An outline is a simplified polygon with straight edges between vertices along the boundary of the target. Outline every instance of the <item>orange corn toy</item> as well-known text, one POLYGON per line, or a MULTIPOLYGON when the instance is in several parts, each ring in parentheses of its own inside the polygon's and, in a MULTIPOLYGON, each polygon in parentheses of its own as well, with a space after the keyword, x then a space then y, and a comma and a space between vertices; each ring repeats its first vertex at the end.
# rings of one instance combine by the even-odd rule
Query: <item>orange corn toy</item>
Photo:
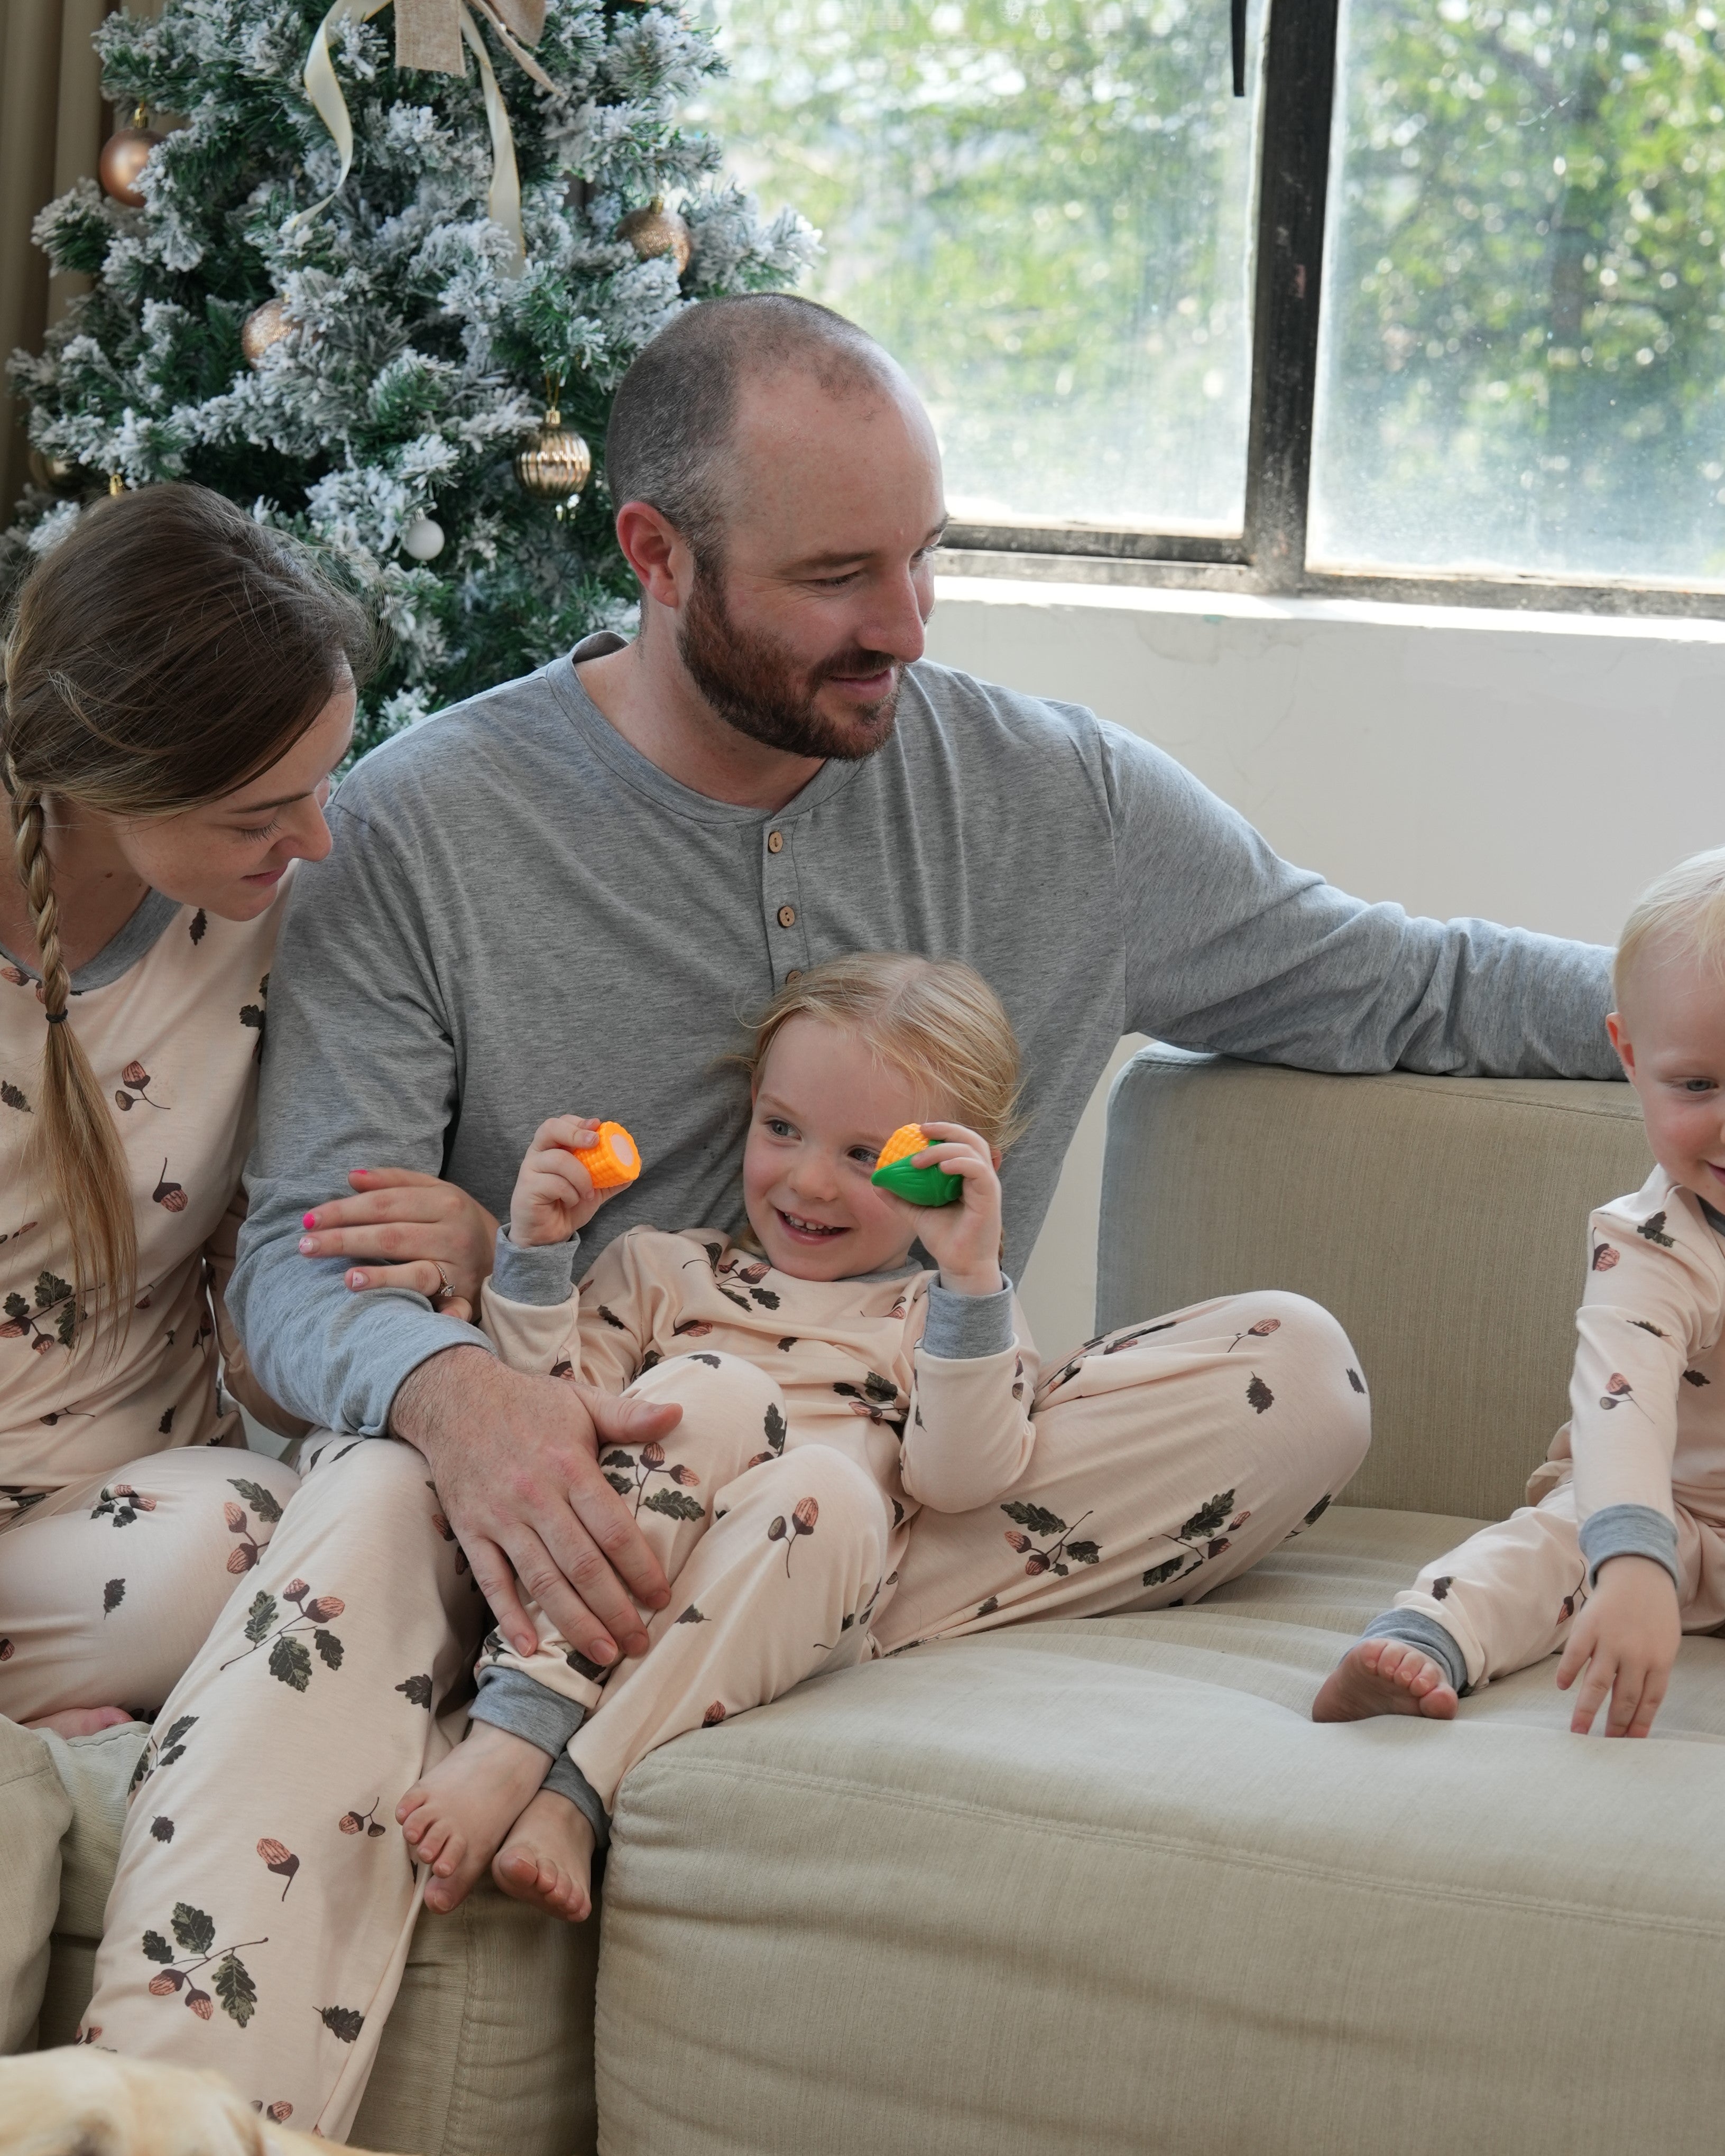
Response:
POLYGON ((574 1156, 588 1171, 596 1191, 614 1190, 634 1182, 641 1172, 641 1156, 634 1141, 621 1124, 611 1120, 601 1122, 596 1140, 590 1147, 575 1150, 574 1156))
POLYGON ((928 1147, 931 1142, 920 1127, 912 1123, 894 1131, 881 1152, 870 1181, 911 1203, 925 1207, 943 1206, 963 1199, 964 1178, 948 1174, 937 1165, 916 1169, 907 1165, 911 1158, 928 1147))

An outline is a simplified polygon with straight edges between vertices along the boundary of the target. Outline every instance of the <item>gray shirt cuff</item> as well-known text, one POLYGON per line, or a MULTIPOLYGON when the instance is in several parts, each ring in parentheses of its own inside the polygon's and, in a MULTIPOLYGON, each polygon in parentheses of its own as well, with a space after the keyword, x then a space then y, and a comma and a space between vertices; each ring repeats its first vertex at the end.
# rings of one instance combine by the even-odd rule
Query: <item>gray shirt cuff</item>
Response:
POLYGON ((478 1327, 428 1309, 422 1298, 400 1290, 368 1290, 365 1301, 389 1306, 362 1312, 341 1340, 342 1353, 358 1380, 359 1397, 343 1409, 344 1425, 367 1436, 388 1435, 396 1392, 415 1369, 437 1354, 452 1348, 475 1348, 495 1356, 494 1344, 478 1327))
POLYGON ((505 1224, 497 1230, 491 1285, 495 1292, 507 1301, 528 1306, 552 1306, 568 1301, 572 1291, 575 1257, 580 1245, 579 1235, 554 1245, 523 1247, 514 1245, 505 1224))
POLYGON ((1596 1584, 1600 1567, 1610 1558, 1631 1553, 1654 1560, 1668 1571, 1681 1599, 1683 1590, 1677 1556, 1677 1537, 1675 1524, 1662 1513, 1649 1507, 1625 1503, 1604 1507, 1592 1513, 1579 1528, 1579 1544, 1589 1568, 1589 1584, 1596 1584))
POLYGON ((927 1316, 920 1345, 927 1353, 943 1359, 984 1358, 1004 1353, 1014 1345, 1012 1282, 1002 1273, 1003 1288, 990 1296, 967 1296, 945 1288, 936 1281, 929 1288, 927 1316))

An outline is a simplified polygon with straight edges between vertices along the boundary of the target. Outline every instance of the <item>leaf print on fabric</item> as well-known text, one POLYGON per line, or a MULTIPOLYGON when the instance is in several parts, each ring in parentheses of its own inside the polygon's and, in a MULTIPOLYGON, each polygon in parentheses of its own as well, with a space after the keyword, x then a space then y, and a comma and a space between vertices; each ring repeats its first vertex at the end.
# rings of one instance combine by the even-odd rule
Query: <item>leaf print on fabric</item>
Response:
POLYGON ((279 1522, 282 1516, 282 1504, 266 1487, 250 1479, 229 1477, 229 1486, 235 1489, 262 1523, 272 1525, 279 1522))
POLYGON ((1712 1381, 1699 1370, 1686 1368, 1681 1373, 1683 1382, 1697 1388, 1707 1386, 1712 1381))
POLYGON ((1142 1586, 1147 1589, 1157 1587, 1174 1578, 1189 1568, 1187 1555, 1183 1553, 1147 1569, 1142 1575, 1142 1586))
POLYGON ((1301 1526, 1311 1526, 1329 1508, 1333 1500, 1331 1494, 1325 1494, 1304 1517, 1301 1526))
POLYGON ((1664 1332, 1656 1325, 1644 1319, 1629 1319, 1629 1322, 1636 1328, 1661 1340, 1667 1337, 1664 1332))
POLYGON ((668 1464, 664 1444, 655 1440, 634 1450, 618 1446, 602 1456, 599 1463, 608 1481, 620 1496, 634 1498, 634 1512, 638 1516, 643 1508, 679 1520, 691 1521, 705 1517, 705 1507, 679 1494, 681 1489, 700 1486, 700 1476, 684 1463, 668 1464), (649 1484, 660 1475, 679 1487, 644 1496, 649 1484))
POLYGON ((1675 1239, 1665 1232, 1667 1215, 1663 1209, 1651 1215, 1647 1220, 1637 1226, 1636 1234, 1658 1247, 1669 1249, 1675 1247, 1675 1239))
POLYGON ((1092 1515, 1089 1510, 1072 1527, 1050 1510, 1026 1502, 1016 1501, 1003 1503, 999 1508, 1019 1527, 1006 1531, 1004 1539, 1015 1552, 1025 1557, 1024 1572, 1034 1578, 1049 1571, 1060 1577, 1067 1577, 1073 1563, 1092 1565, 1099 1562, 1101 1546, 1092 1541, 1072 1542, 1078 1526, 1092 1515), (1033 1543, 1033 1535, 1050 1538, 1045 1548, 1038 1550, 1033 1543))
POLYGON ((172 1840, 175 1830, 174 1822, 165 1816, 159 1815, 152 1820, 150 1830, 152 1838, 160 1842, 167 1843, 172 1840))
POLYGON ((642 1509, 681 1522, 693 1522, 706 1517, 705 1507, 678 1490, 668 1489, 655 1492, 644 1500, 642 1509))
POLYGON ((410 1705, 429 1711, 433 1696, 432 1679, 429 1673, 413 1675, 393 1688, 406 1698, 410 1705))
POLYGON ((337 2006, 329 2006, 318 2010, 320 2018, 331 2033, 345 2044, 351 2044, 356 2041, 364 2025, 364 2017, 359 2010, 337 2006))
POLYGON ((70 1351, 84 1315, 78 1311, 73 1286, 48 1269, 42 1270, 33 1285, 34 1309, 16 1291, 7 1295, 3 1305, 7 1322, 0 1326, 0 1338, 28 1337, 32 1353, 51 1353, 54 1342, 70 1351))
POLYGON ((140 1513, 154 1512, 158 1502, 155 1497, 138 1493, 131 1485, 117 1484, 103 1486, 99 1494, 99 1501, 89 1514, 91 1520, 107 1518, 116 1529, 133 1524, 140 1513))
POLYGON ((771 1455, 778 1455, 783 1454, 787 1437, 787 1425, 784 1416, 776 1404, 769 1404, 764 1412, 763 1426, 768 1449, 771 1455))
POLYGON ((691 1604, 674 1620, 676 1625, 700 1624, 710 1621, 697 1605, 691 1604))
POLYGON ((261 1060, 266 1024, 266 1009, 270 977, 267 973, 259 982, 259 1003, 244 1005, 239 1014, 239 1023, 244 1026, 255 1029, 259 1037, 254 1050, 253 1060, 261 1060))
POLYGON ((1274 1403, 1275 1396, 1270 1388, 1260 1377, 1254 1373, 1246 1390, 1247 1401, 1257 1414, 1263 1414, 1274 1403))
POLYGON ((199 1718, 194 1714, 178 1717, 164 1733, 153 1731, 146 1737, 146 1745, 138 1759, 128 1790, 135 1793, 156 1769, 170 1766, 182 1757, 186 1749, 185 1739, 199 1718))
POLYGON ((1615 1268, 1620 1261, 1620 1253, 1614 1246, 1603 1240, 1594 1245, 1590 1260, 1590 1270, 1604 1271, 1615 1268))
POLYGON ((207 1912, 182 1901, 175 1905, 170 1926, 180 1951, 177 1955, 161 1933, 149 1928, 142 1934, 141 1948, 146 1958, 159 1967, 147 1985, 151 1995, 165 1998, 182 1993, 184 2004, 205 2022, 213 2019, 214 2008, 211 1995, 192 1981, 196 1973, 214 1960, 218 1964, 210 1982, 224 2012, 244 2029, 257 2008, 257 1989, 247 1966, 238 1958, 241 1952, 268 1943, 267 1937, 221 1948, 215 1947, 216 1926, 207 1912))
POLYGON ((195 947, 202 942, 208 929, 208 916, 204 908, 199 906, 188 927, 188 934, 193 943, 195 947))
POLYGON ((0 1104, 24 1113, 33 1112, 28 1099, 18 1086, 8 1081, 0 1081, 0 1104))
POLYGON ((105 1582, 103 1593, 103 1606, 105 1618, 121 1604, 126 1595, 126 1580, 122 1578, 113 1578, 105 1582))
POLYGON ((1435 1599, 1440 1601, 1446 1599, 1453 1584, 1453 1576, 1445 1575, 1435 1579, 1431 1584, 1430 1591, 1435 1599))
POLYGON ((167 1211, 177 1214, 184 1212, 189 1201, 182 1185, 167 1178, 167 1162, 165 1158, 161 1178, 151 1194, 153 1202, 159 1204, 167 1211))
POLYGON ((1350 1386, 1356 1394, 1363 1395, 1366 1393, 1367 1389, 1360 1373, 1349 1366, 1347 1374, 1350 1386))
MULTIPOLYGON (((322 1628, 345 1610, 345 1601, 336 1596, 311 1597, 307 1582, 295 1578, 282 1591, 283 1600, 293 1606, 292 1614, 284 1619, 275 1597, 260 1589, 249 1607, 244 1627, 247 1646, 220 1666, 223 1671, 256 1652, 267 1640, 271 1643, 266 1665, 271 1676, 295 1691, 305 1692, 313 1674, 313 1665, 303 1636, 309 1629, 321 1658, 330 1670, 340 1669, 342 1656, 340 1640, 322 1628)), ((239 1507, 228 1506, 229 1524, 239 1507)), ((228 1569, 235 1569, 232 1553, 228 1569)))
POLYGON ((788 1336, 779 1339, 776 1344, 779 1351, 787 1353, 797 1345, 798 1336, 788 1336))
POLYGON ((982 1618, 995 1613, 999 1608, 999 1596, 990 1595, 978 1605, 975 1614, 976 1618, 982 1618))
POLYGON ((300 1858, 279 1840, 270 1836, 259 1840, 256 1845, 256 1852, 271 1872, 283 1877, 285 1881, 280 1898, 285 1902, 300 1866, 300 1858))

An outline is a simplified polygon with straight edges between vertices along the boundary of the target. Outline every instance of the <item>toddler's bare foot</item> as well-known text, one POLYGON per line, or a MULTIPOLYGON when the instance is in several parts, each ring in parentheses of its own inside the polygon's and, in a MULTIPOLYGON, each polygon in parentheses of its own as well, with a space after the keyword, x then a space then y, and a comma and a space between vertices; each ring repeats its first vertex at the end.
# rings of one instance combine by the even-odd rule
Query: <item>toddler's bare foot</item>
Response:
POLYGON ((590 1869, 595 1845, 593 1828, 573 1802, 555 1792, 542 1789, 531 1799, 508 1835, 491 1866, 495 1881, 504 1892, 573 1922, 583 1920, 591 1912, 590 1869))
POLYGON ((1312 1718, 1318 1722, 1343 1722, 1387 1714, 1418 1715, 1444 1720, 1455 1716, 1459 1697, 1441 1665, 1417 1648, 1393 1639, 1368 1639, 1356 1644, 1326 1681, 1313 1702, 1312 1718))
POLYGON ((546 1753, 525 1739, 486 1722, 473 1722, 465 1739, 403 1795, 395 1814, 414 1856, 432 1869, 424 1897, 427 1907, 443 1914, 456 1907, 477 1881, 509 1830, 539 1788, 551 1763, 546 1753))
POLYGON ((32 1729, 52 1731, 65 1738, 92 1735, 104 1729, 126 1724, 136 1718, 127 1711, 116 1706, 63 1710, 41 1717, 23 1725, 32 1729))

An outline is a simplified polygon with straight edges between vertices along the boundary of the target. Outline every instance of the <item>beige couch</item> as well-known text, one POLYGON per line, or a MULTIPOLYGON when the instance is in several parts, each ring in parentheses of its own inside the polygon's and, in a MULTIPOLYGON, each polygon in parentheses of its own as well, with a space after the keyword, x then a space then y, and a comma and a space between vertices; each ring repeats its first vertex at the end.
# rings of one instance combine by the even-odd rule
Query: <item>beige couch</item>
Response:
MULTIPOLYGON (((1306 1291, 1339 1313, 1373 1382, 1377 1442, 1344 1502, 1254 1573, 1196 1608, 1108 1620, 1051 1621, 843 1673, 654 1755, 625 1785, 606 1883, 597 1981, 597 2103, 605 2156, 861 2156, 917 2147, 952 2156, 1104 2156, 1164 2149, 1346 2156, 1717 2150, 1725 2138, 1725 2069, 1713 2036, 1725 1986, 1725 1646, 1686 1640, 1655 1740, 1641 1746, 1574 1740, 1548 1665, 1489 1689, 1448 1727, 1400 1720, 1320 1729, 1307 1717, 1315 1686, 1362 1623, 1471 1520, 1511 1507, 1561 1415, 1587 1206, 1644 1178, 1645 1148, 1627 1089, 1601 1085, 1315 1077, 1147 1051, 1123 1071, 1111 1111, 1099 1315, 1105 1325, 1251 1284, 1306 1291)), ((568 2156, 593 2147, 593 1936, 536 1924, 492 1897, 456 1925, 428 1920, 355 2139, 441 2156, 568 2156)), ((43 2035, 62 2037, 77 2012, 131 1735, 59 1750, 78 1786, 43 2035)), ((0 1794, 8 1859, 30 1823, 51 1851, 18 1892, 44 1896, 61 1784, 38 1745, 0 1794)))

